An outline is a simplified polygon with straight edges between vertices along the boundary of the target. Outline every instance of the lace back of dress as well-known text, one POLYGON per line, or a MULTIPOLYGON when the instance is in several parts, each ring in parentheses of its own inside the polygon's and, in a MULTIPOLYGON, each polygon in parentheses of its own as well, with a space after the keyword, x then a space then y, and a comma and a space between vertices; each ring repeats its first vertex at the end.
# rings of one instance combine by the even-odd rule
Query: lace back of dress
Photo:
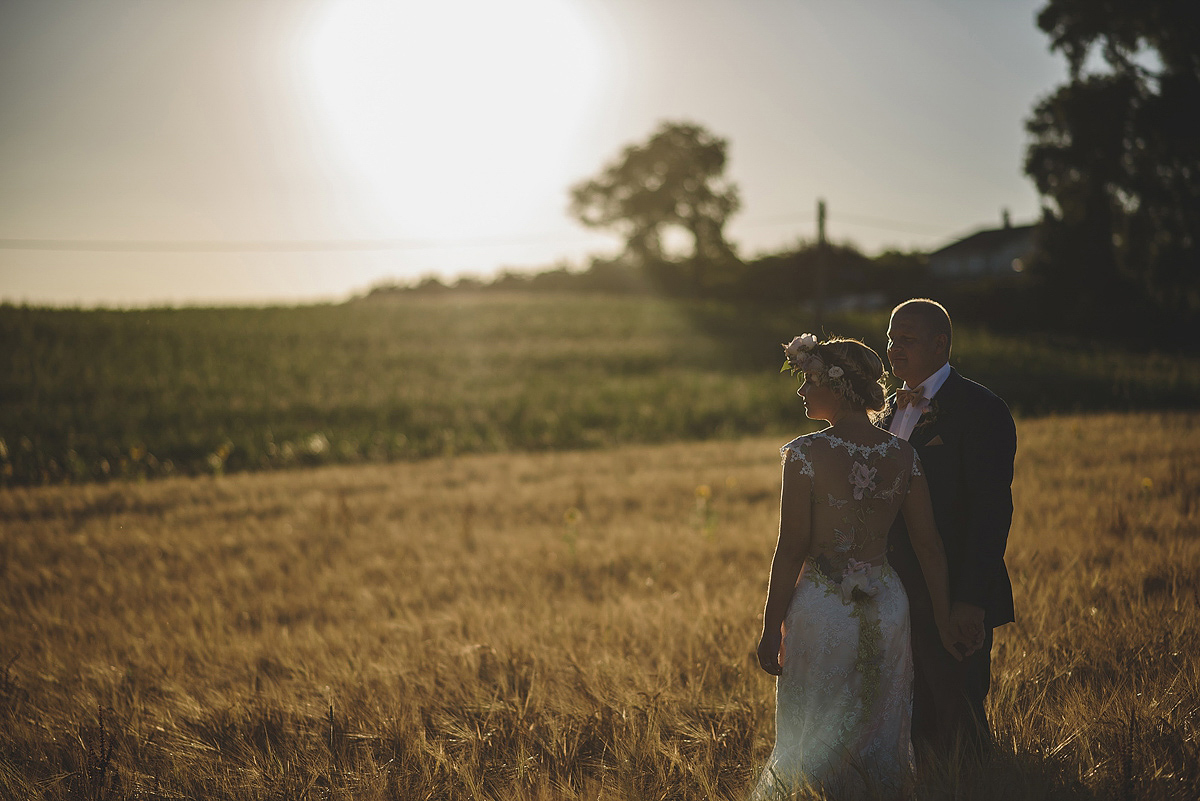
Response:
POLYGON ((831 578, 839 577, 857 565, 877 565, 883 562, 889 529, 900 509, 913 475, 919 474, 919 466, 911 448, 906 448, 894 437, 876 444, 858 444, 821 431, 795 440, 783 448, 785 461, 799 461, 801 471, 812 479, 812 528, 811 559, 821 571, 831 578))

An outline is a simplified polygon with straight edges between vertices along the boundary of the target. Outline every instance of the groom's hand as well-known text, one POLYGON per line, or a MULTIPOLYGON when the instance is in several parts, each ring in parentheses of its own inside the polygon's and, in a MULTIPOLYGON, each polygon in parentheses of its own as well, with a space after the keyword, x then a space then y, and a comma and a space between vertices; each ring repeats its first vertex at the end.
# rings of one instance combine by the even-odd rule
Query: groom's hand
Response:
POLYGON ((968 656, 981 648, 985 639, 984 620, 984 609, 967 603, 957 601, 952 603, 950 613, 950 622, 956 641, 963 644, 962 657, 968 656))

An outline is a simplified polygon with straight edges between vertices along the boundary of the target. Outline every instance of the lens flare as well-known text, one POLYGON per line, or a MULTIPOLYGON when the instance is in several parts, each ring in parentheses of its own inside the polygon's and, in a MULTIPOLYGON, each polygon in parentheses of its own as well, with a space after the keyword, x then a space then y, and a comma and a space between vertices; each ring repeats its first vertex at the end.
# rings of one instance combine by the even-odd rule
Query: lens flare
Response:
POLYGON ((564 204, 573 145, 597 102, 605 70, 605 54, 601 36, 576 4, 557 0, 440 0, 436 3, 375 0, 330 1, 317 20, 307 47, 307 78, 337 159, 359 181, 372 207, 368 216, 383 229, 398 235, 446 238, 507 234, 545 211, 537 199, 553 196, 559 209, 564 204))

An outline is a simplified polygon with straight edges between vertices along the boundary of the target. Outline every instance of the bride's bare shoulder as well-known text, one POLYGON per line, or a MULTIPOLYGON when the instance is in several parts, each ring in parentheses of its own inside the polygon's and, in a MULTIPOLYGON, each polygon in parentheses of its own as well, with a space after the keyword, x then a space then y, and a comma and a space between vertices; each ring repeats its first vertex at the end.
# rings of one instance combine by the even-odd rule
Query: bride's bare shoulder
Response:
POLYGON ((798 436, 781 447, 781 451, 784 451, 795 448, 804 448, 809 446, 816 441, 824 438, 826 429, 821 430, 798 436))
POLYGON ((813 445, 820 443, 828 444, 829 435, 828 434, 829 428, 826 428, 796 437, 781 447, 781 453, 785 454, 789 451, 811 451, 813 445))
POLYGON ((799 463, 802 471, 812 476, 812 464, 813 444, 824 439, 824 430, 799 436, 782 446, 780 450, 782 461, 785 466, 794 463, 799 463))

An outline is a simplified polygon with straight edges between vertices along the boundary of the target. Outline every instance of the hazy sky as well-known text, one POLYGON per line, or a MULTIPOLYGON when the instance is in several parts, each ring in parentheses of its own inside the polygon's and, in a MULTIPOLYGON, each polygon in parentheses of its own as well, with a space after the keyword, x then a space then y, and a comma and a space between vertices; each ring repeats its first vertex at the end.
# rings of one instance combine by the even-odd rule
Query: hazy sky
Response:
POLYGON ((828 235, 874 253, 886 247, 933 248, 979 227, 998 224, 1003 207, 1020 223, 1036 218, 1039 198, 1022 172, 1025 120, 1034 102, 1065 79, 1066 67, 1034 23, 1041 0, 279 0, 3 0, 0 4, 0 299, 38 303, 131 305, 343 298, 382 280, 548 266, 562 260, 582 267, 590 253, 615 251, 619 240, 583 229, 567 215, 568 187, 611 161, 625 144, 645 139, 662 119, 695 121, 729 140, 729 176, 740 186, 744 208, 727 229, 744 257, 781 249, 815 235, 814 203, 828 201, 828 235))

